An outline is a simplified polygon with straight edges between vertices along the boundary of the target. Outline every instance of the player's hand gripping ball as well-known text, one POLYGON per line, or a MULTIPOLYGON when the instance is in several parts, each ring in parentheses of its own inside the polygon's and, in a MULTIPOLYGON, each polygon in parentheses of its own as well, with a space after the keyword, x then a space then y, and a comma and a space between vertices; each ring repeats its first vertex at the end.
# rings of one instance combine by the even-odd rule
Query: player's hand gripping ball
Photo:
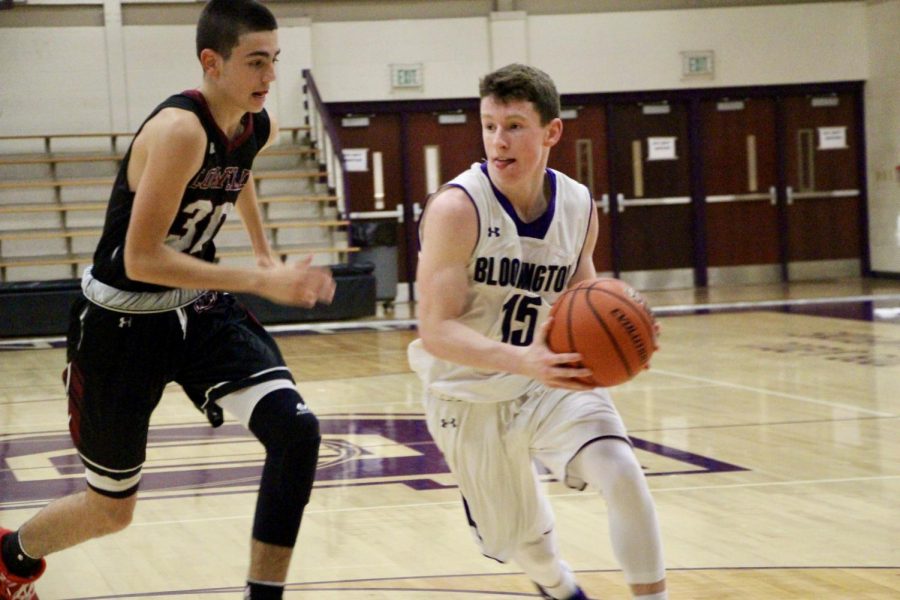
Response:
POLYGON ((547 340, 549 348, 556 353, 576 352, 582 355, 582 364, 593 372, 593 385, 608 387, 625 383, 649 366, 650 358, 657 349, 657 326, 650 307, 639 293, 623 281, 611 277, 584 281, 565 291, 552 306, 550 314, 553 318, 547 340))

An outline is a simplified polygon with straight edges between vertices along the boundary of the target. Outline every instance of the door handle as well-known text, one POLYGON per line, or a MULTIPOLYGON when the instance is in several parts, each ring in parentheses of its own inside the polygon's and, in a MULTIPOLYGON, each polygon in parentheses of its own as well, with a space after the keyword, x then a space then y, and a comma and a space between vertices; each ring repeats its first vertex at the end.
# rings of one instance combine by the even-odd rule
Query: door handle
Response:
POLYGON ((858 189, 846 189, 842 190, 817 191, 805 192, 800 192, 793 194, 793 198, 797 200, 815 198, 844 198, 857 197, 860 193, 858 189))
POLYGON ((786 189, 786 201, 787 205, 792 205, 793 203, 793 190, 792 186, 787 186, 786 189))
POLYGON ((761 193, 750 193, 746 194, 716 195, 706 196, 706 203, 722 203, 737 202, 760 201, 771 200, 771 193, 767 194, 761 193))
POLYGON ((604 193, 599 201, 595 200, 595 206, 601 208, 604 214, 609 214, 609 194, 604 193))
POLYGON ((691 204, 691 197, 687 196, 671 197, 647 198, 626 199, 620 193, 617 197, 618 203, 618 212, 624 212, 626 206, 630 206, 634 207, 641 206, 655 206, 678 205, 691 204))

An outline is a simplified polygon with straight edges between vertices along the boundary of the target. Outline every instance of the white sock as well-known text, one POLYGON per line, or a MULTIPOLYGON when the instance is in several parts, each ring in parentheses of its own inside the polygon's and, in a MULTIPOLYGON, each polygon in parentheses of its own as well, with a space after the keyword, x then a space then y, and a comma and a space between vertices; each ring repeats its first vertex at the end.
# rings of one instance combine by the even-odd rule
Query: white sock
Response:
POLYGON ((559 585, 552 587, 542 586, 545 592, 554 598, 559 599, 567 599, 573 596, 577 589, 577 585, 574 576, 570 570, 564 568, 562 581, 559 585))
POLYGON ((555 530, 551 530, 533 543, 525 544, 517 550, 513 556, 513 560, 522 568, 532 581, 540 585, 549 594, 555 598, 567 599, 575 593, 577 586, 574 575, 566 563, 560 559, 556 539, 555 530))
POLYGON ((636 596, 634 600, 668 600, 667 590, 662 592, 654 593, 655 594, 636 596))

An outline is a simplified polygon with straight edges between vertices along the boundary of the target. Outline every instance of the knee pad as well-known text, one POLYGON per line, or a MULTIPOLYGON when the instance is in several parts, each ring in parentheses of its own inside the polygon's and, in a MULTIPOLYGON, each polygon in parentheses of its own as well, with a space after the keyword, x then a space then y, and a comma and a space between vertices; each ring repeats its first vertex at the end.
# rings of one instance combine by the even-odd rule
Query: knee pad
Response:
POLYGON ((643 471, 637 459, 631 446, 623 439, 614 437, 600 439, 584 447, 571 461, 569 467, 573 474, 606 494, 610 493, 611 489, 624 480, 633 485, 640 485, 644 479, 643 471))
POLYGON ((266 458, 261 479, 252 536, 257 540, 266 543, 290 548, 295 544, 305 506, 308 502, 314 481, 321 438, 317 419, 294 389, 286 388, 272 391, 258 402, 250 419, 250 429, 266 448, 266 458))
POLYGON ((249 420, 249 428, 267 449, 285 447, 320 439, 318 418, 309 410, 298 392, 292 388, 282 388, 269 393, 257 403, 249 420))

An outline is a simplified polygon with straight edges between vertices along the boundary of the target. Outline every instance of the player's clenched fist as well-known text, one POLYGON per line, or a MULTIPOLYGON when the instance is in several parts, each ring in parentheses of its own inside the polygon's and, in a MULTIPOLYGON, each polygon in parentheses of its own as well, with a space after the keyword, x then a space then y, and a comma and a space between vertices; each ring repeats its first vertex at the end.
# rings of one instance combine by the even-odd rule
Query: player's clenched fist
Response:
POLYGON ((311 307, 318 302, 327 304, 332 301, 336 286, 329 268, 311 266, 312 256, 292 264, 277 264, 265 269, 266 277, 266 285, 256 292, 269 300, 283 304, 311 307))

